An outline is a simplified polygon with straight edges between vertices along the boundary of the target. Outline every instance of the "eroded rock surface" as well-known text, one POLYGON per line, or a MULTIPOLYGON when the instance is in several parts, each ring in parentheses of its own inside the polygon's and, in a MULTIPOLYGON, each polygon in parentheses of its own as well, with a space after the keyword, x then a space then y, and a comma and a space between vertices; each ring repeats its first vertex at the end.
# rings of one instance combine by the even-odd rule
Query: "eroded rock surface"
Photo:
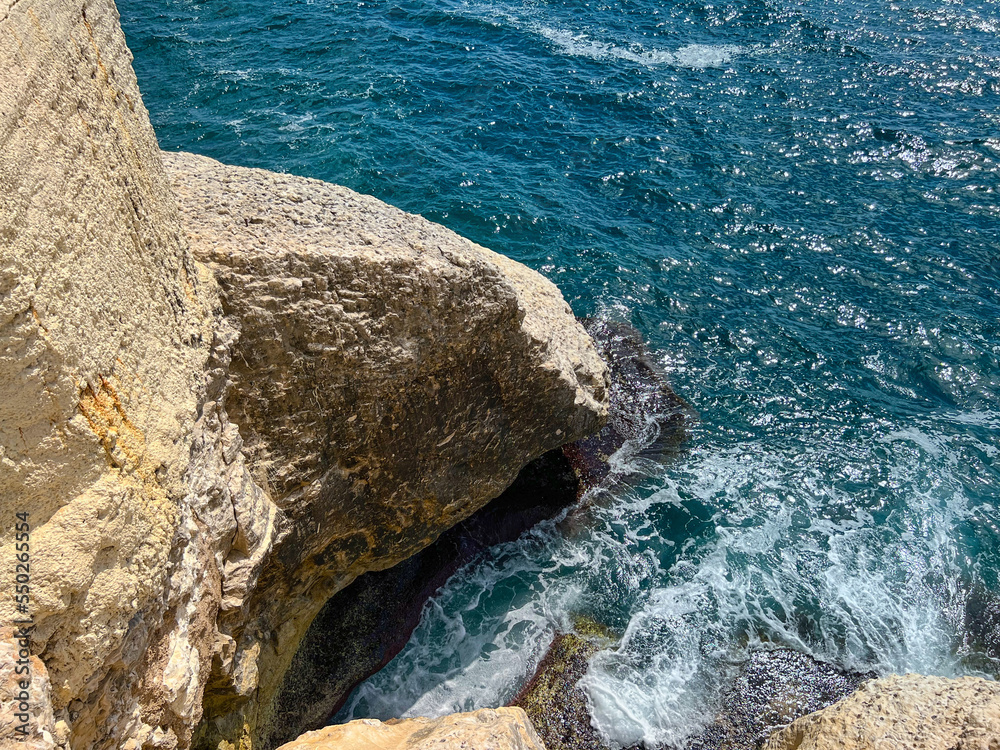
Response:
POLYGON ((6 627, 0 629, 0 747, 15 747, 19 750, 50 750, 55 747, 55 730, 51 699, 51 685, 44 663, 36 656, 30 655, 29 639, 22 630, 6 627))
POLYGON ((304 732, 325 726, 357 685, 383 667, 404 648, 417 624, 425 604, 459 567, 487 551, 490 546, 512 540, 539 521, 552 516, 578 499, 578 479, 560 450, 550 451, 523 469, 513 484, 499 497, 441 535, 434 543, 388 570, 364 573, 325 604, 305 635, 286 674, 277 699, 269 746, 276 746, 304 732))
POLYGON ((506 489, 526 462, 550 449, 598 430, 606 416, 607 370, 555 286, 532 271, 429 222, 343 188, 312 180, 223 165, 203 157, 169 153, 165 158, 193 253, 210 267, 221 285, 224 316, 235 332, 228 357, 226 415, 237 426, 253 482, 265 490, 274 524, 242 542, 243 558, 224 563, 220 631, 231 649, 217 657, 205 699, 206 717, 198 742, 205 747, 269 734, 273 699, 304 632, 325 602, 362 572, 387 568, 407 558, 506 489), (243 561, 259 556, 251 586, 230 592, 227 582, 243 561))
POLYGON ((503 494, 443 534, 433 544, 388 570, 367 572, 326 603, 309 628, 284 679, 277 701, 270 745, 276 745, 303 732, 322 727, 341 706, 355 686, 384 666, 403 649, 418 622, 424 604, 455 571, 495 545, 513 540, 540 521, 551 518, 578 502, 584 492, 609 473, 607 458, 631 439, 639 447, 643 438, 677 447, 685 431, 683 404, 667 386, 664 374, 650 362, 648 352, 637 332, 624 324, 592 320, 583 322, 608 362, 611 377, 609 422, 598 434, 549 452, 527 465, 503 494))
POLYGON ((754 651, 741 667, 738 674, 722 695, 721 708, 714 722, 688 744, 689 750, 756 750, 773 731, 800 717, 828 706, 852 693, 867 680, 875 678, 877 674, 849 672, 790 649, 754 651))
POLYGON ((364 719, 307 733, 293 741, 281 746, 280 750, 425 750, 546 750, 523 710, 516 708, 502 708, 448 715, 438 719, 418 718, 384 722, 372 719, 364 719))
POLYGON ((997 750, 1000 746, 1000 686, 997 682, 968 677, 955 680, 910 674, 870 681, 851 696, 827 708, 800 718, 773 734, 764 745, 765 750, 872 750, 884 748, 912 748, 922 750, 997 750))
POLYGON ((0 410, 0 591, 0 626, 24 614, 14 612, 15 513, 27 513, 30 524, 30 580, 31 650, 45 665, 55 719, 73 730, 62 736, 76 748, 130 747, 148 741, 162 748, 185 742, 200 713, 200 687, 192 665, 207 663, 211 642, 191 643, 192 598, 201 601, 214 621, 211 565, 178 569, 185 556, 210 557, 205 541, 191 536, 198 523, 187 500, 186 478, 212 328, 213 283, 193 262, 180 235, 176 204, 162 169, 158 147, 140 96, 112 0, 0 0, 0 410))

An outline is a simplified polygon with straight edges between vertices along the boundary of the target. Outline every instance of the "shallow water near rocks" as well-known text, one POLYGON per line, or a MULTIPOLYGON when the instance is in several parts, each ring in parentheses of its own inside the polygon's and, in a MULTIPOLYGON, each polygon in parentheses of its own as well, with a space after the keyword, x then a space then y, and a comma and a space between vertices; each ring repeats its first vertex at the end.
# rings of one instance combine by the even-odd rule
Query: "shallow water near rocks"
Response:
POLYGON ((535 268, 559 284, 576 313, 629 321, 641 331, 676 389, 701 415, 686 451, 665 465, 620 453, 615 466, 631 478, 594 497, 584 511, 540 527, 455 575, 427 609, 408 646, 389 666, 357 689, 337 719, 434 714, 506 703, 532 673, 553 634, 581 612, 624 634, 620 648, 598 652, 583 682, 599 733, 612 746, 681 744, 701 731, 741 661, 757 647, 786 646, 850 670, 996 675, 995 613, 1000 567, 1000 291, 1000 7, 996 2, 948 0, 681 0, 619 2, 443 0, 277 1, 119 0, 143 95, 163 147, 338 182, 425 216, 535 268))

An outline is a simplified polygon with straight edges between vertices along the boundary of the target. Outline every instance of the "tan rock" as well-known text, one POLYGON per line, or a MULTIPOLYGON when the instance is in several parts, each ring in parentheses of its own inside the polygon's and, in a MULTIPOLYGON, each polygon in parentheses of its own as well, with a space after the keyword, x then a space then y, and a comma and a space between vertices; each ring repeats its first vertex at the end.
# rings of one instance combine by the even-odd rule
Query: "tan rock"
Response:
POLYGON ((449 715, 438 719, 418 718, 384 723, 373 719, 364 719, 307 733, 289 743, 282 745, 278 750, 541 750, 545 748, 523 710, 519 708, 501 708, 449 715))
POLYGON ((15 747, 21 750, 51 750, 55 745, 55 730, 51 699, 51 686, 44 664, 38 657, 30 655, 30 636, 19 629, 7 627, 0 629, 0 747, 15 747))
POLYGON ((269 720, 270 704, 303 633, 326 600, 364 571, 389 567, 429 544, 443 531, 501 493, 524 464, 545 451, 596 430, 606 416, 607 369, 556 287, 538 274, 430 222, 351 191, 319 181, 230 166, 188 154, 164 154, 194 254, 209 265, 220 282, 226 319, 239 334, 232 344, 225 409, 238 428, 255 484, 266 489, 275 514, 272 525, 250 533, 249 521, 237 523, 242 537, 224 564, 222 630, 233 652, 218 660, 206 698, 206 719, 199 742, 207 746, 258 736, 269 720))
POLYGON ((1000 683, 977 678, 950 679, 909 674, 870 681, 852 695, 827 708, 803 717, 771 735, 764 750, 1000 750, 1000 683))
MULTIPOLYGON (((185 510, 185 476, 212 325, 209 309, 214 281, 200 275, 180 235, 176 211, 112 0, 0 0, 0 219, 0 498, 0 591, 13 592, 14 512, 30 514, 30 611, 35 621, 31 650, 46 664, 55 716, 72 725, 76 747, 118 746, 127 737, 151 736, 153 725, 167 727, 165 744, 178 741, 170 725, 194 722, 200 706, 199 687, 175 673, 174 686, 192 694, 185 707, 162 706, 159 697, 143 693, 138 674, 157 684, 168 661, 153 662, 147 654, 163 652, 186 620, 184 601, 209 573, 190 571, 185 585, 172 577, 191 518, 185 510)), ((0 626, 16 618, 11 595, 0 598, 0 626)))

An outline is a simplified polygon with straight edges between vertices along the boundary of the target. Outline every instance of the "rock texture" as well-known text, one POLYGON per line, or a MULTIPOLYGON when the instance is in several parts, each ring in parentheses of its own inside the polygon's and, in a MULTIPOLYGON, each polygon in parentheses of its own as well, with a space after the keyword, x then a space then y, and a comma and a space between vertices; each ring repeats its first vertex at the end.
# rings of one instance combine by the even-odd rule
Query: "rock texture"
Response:
POLYGON ((695 417, 694 410, 671 389, 666 373, 653 359, 641 335, 634 327, 620 321, 601 318, 587 318, 581 322, 594 340, 602 359, 610 365, 609 420, 600 431, 565 447, 564 451, 585 487, 589 488, 609 479, 621 479, 608 459, 622 448, 625 461, 640 459, 662 462, 677 452, 687 438, 690 426, 695 417))
POLYGON ((9 628, 0 628, 0 747, 15 747, 19 750, 51 750, 55 745, 55 730, 51 699, 51 684, 43 662, 36 656, 30 655, 30 637, 26 638, 22 631, 9 628))
POLYGON ((580 501, 583 493, 609 477, 608 457, 630 440, 634 450, 648 448, 647 457, 663 452, 659 444, 676 448, 684 434, 687 409, 666 384, 664 373, 654 367, 637 331, 624 325, 592 320, 583 322, 609 366, 611 376, 609 422, 597 434, 549 452, 526 466, 503 494, 440 536, 433 544, 388 570, 367 572, 327 602, 309 628, 285 676, 276 701, 273 732, 267 745, 277 745, 306 731, 324 726, 356 685, 383 667, 403 649, 417 624, 425 603, 454 571, 501 543, 511 541, 543 519, 551 518, 580 501))
POLYGON ((869 682, 851 696, 827 708, 800 718, 771 736, 764 746, 765 750, 885 750, 904 748, 916 750, 998 750, 1000 746, 1000 683, 969 677, 956 680, 911 674, 903 676, 893 676, 869 682))
POLYGON ((877 674, 849 672, 791 649, 779 648, 753 652, 721 695, 721 705, 714 721, 700 734, 689 741, 687 750, 757 750, 772 732, 800 717, 823 708, 851 694, 865 681, 876 678, 877 674))
POLYGON ((598 622, 585 617, 578 617, 574 625, 575 632, 557 633, 531 680, 510 704, 524 709, 543 740, 547 750, 602 750, 605 746, 596 729, 592 726, 587 697, 578 684, 588 670, 591 657, 600 649, 612 647, 618 638, 598 622))
POLYGON ((523 710, 516 708, 501 708, 449 715, 438 719, 416 718, 407 720, 383 722, 371 719, 360 720, 307 733, 292 742, 281 746, 281 750, 428 750, 546 750, 523 710))
POLYGON ((540 520, 551 517, 578 500, 578 478, 561 451, 553 449, 523 469, 513 484, 499 497, 441 535, 434 543, 388 570, 367 572, 330 599, 311 623, 284 678, 276 700, 269 746, 277 746, 305 732, 325 726, 358 684, 382 668, 404 648, 417 624, 425 604, 459 567, 486 553, 490 546, 513 540, 540 520))
POLYGON ((606 417, 607 371, 555 286, 532 271, 429 222, 343 188, 308 179, 228 166, 193 155, 164 155, 193 253, 210 267, 221 286, 224 316, 236 333, 229 347, 225 414, 237 426, 253 483, 264 490, 267 502, 247 516, 274 519, 252 532, 236 519, 238 541, 223 568, 223 601, 218 623, 227 649, 216 659, 205 700, 206 719, 198 742, 208 747, 267 732, 274 695, 306 629, 325 602, 362 572, 390 567, 431 543, 440 533, 503 492, 528 460, 598 429, 606 417))
POLYGON ((199 522, 186 501, 186 475, 211 334, 213 282, 196 268, 180 234, 176 204, 162 169, 158 147, 140 96, 112 0, 0 0, 0 223, 0 561, 0 626, 13 620, 14 513, 30 513, 31 652, 42 659, 51 687, 51 707, 58 721, 71 723, 74 747, 128 747, 124 740, 182 742, 200 713, 200 691, 192 670, 208 658, 210 643, 192 644, 186 636, 194 630, 191 597, 199 598, 212 620, 211 588, 211 567, 178 568, 181 559, 207 554, 204 543, 187 544, 199 522))

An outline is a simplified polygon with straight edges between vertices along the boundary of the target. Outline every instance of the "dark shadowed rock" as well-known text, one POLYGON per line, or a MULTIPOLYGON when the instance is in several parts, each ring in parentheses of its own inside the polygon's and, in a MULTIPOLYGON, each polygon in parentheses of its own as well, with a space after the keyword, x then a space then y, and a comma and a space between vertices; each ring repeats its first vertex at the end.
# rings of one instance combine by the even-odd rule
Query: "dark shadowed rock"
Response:
POLYGON ((638 331, 626 323, 598 318, 586 318, 581 321, 594 340, 600 355, 608 365, 611 378, 609 420, 598 433, 564 447, 565 452, 587 488, 595 486, 611 473, 609 458, 627 443, 637 456, 661 460, 680 447, 687 438, 689 425, 693 412, 688 404, 670 388, 665 372, 652 358, 638 331))
POLYGON ((966 650, 969 655, 965 659, 970 667, 996 675, 1000 672, 1000 599, 996 593, 980 583, 973 587, 965 601, 965 618, 966 650))
POLYGON ((715 721, 689 743, 688 750, 757 750, 770 733, 802 716, 826 707, 854 692, 865 681, 876 677, 875 673, 860 673, 848 672, 790 649, 754 652, 742 667, 737 677, 723 695, 721 709, 715 721))
POLYGON ((537 522, 553 516, 578 499, 579 481, 561 450, 553 450, 527 466, 503 495, 441 536, 436 543, 390 569, 366 573, 329 601, 313 622, 297 652, 277 700, 272 734, 267 745, 273 747, 311 729, 321 727, 339 710, 354 687, 386 665, 404 647, 419 620, 424 604, 456 570, 492 546, 513 540, 537 522))

